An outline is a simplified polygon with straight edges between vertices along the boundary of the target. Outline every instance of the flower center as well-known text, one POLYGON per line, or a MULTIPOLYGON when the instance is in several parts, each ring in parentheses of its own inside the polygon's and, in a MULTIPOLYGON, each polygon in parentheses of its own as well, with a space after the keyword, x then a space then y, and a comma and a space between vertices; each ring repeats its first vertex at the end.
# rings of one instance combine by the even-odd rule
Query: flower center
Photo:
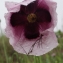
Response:
POLYGON ((28 15, 27 18, 27 19, 29 23, 33 23, 36 22, 37 16, 33 13, 32 13, 28 15))

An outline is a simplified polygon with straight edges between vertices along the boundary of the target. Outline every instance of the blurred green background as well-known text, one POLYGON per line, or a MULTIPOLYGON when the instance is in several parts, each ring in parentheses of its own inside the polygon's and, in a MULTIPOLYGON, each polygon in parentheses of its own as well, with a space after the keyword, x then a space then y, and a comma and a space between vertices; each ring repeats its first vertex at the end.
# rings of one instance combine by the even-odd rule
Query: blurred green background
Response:
POLYGON ((41 56, 29 56, 22 54, 20 54, 14 51, 12 47, 9 43, 9 39, 7 38, 2 34, 2 36, 0 36, 0 63, 63 63, 63 32, 59 31, 55 33, 57 34, 56 35, 58 39, 59 46, 48 53, 41 56))

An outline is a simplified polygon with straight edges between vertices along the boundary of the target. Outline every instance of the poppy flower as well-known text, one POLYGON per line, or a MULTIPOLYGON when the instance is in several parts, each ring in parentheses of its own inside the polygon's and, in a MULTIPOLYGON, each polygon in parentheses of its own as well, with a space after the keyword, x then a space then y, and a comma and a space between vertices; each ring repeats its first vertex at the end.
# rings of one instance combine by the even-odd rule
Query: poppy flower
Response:
POLYGON ((6 2, 5 4, 7 8, 8 12, 8 13, 5 14, 6 23, 7 25, 5 30, 6 34, 7 37, 10 38, 9 41, 12 46, 13 46, 14 50, 18 52, 19 53, 27 54, 28 55, 32 55, 39 56, 44 54, 48 52, 54 48, 58 46, 56 45, 58 45, 56 36, 53 30, 54 30, 55 25, 56 27, 57 20, 57 16, 56 9, 57 5, 56 2, 55 2, 48 0, 25 0, 19 3, 11 2, 6 2))

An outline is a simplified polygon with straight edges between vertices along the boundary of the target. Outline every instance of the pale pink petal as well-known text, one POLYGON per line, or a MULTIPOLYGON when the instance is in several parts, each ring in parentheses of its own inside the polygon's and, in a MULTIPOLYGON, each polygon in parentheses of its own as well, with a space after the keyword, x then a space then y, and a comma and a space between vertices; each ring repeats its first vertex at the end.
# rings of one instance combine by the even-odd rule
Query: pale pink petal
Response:
MULTIPOLYGON (((23 29, 23 27, 22 26, 12 27, 9 20, 10 20, 11 13, 7 13, 6 15, 5 13, 6 25, 7 23, 5 31, 7 37, 11 39, 12 37, 12 39, 16 39, 16 37, 18 40, 17 39, 17 43, 20 38, 22 33, 23 29), (17 37, 18 37, 19 37, 18 39, 17 37), (20 35, 20 36, 19 36, 19 35, 20 35)), ((12 43, 12 42, 11 41, 11 43, 12 43)), ((13 43, 14 43, 14 42, 13 41, 13 43)), ((15 43, 16 43, 16 42, 15 41, 15 43)))
MULTIPOLYGON (((42 40, 42 42, 39 46, 39 43, 37 42, 34 47, 32 51, 29 55, 32 55, 39 56, 49 52, 50 51, 54 48, 58 46, 56 35, 55 36, 54 32, 46 32, 48 33, 44 33, 44 35, 41 40, 42 40)), ((22 35, 20 40, 17 42, 16 41, 15 37, 13 41, 13 37, 10 41, 11 42, 12 41, 17 43, 14 44, 10 44, 13 46, 14 50, 18 51, 19 53, 28 54, 32 46, 36 40, 30 40, 32 41, 27 40, 22 37, 24 35, 22 35)))
POLYGON ((13 2, 7 2, 9 1, 5 2, 5 5, 8 11, 11 12, 18 12, 20 9, 20 5, 25 5, 26 6, 32 2, 36 0, 26 0, 25 2, 25 0, 19 3, 13 2))
POLYGON ((56 27, 57 21, 57 11, 56 13, 57 3, 55 2, 50 2, 52 1, 47 2, 46 0, 46 2, 49 7, 50 15, 51 13, 52 19, 51 28, 47 30, 52 31, 51 29, 54 29, 55 25, 56 27))
POLYGON ((5 6, 6 6, 8 11, 11 12, 18 12, 20 8, 20 4, 13 2, 5 2, 5 6))
MULTIPOLYGON (((40 32, 44 31, 43 32, 47 31, 51 31, 52 32, 53 31, 55 26, 56 26, 57 22, 57 15, 56 11, 57 3, 49 0, 38 0, 40 1, 39 6, 40 7, 44 8, 48 10, 49 10, 49 11, 51 15, 52 19, 51 24, 50 22, 48 26, 49 28, 43 31, 43 29, 42 31, 40 30, 40 32), (42 3, 42 4, 41 5, 41 3, 42 3)), ((41 28, 42 25, 40 25, 40 29, 41 29, 44 27, 41 28)), ((46 26, 47 28, 47 25, 43 25, 46 26)))
POLYGON ((37 0, 24 0, 21 4, 26 6, 32 2, 37 0))

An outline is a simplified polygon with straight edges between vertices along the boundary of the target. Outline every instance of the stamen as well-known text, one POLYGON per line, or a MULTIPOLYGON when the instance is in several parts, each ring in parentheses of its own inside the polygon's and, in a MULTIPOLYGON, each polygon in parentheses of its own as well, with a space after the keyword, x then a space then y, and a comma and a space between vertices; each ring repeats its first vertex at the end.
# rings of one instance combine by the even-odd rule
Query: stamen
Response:
POLYGON ((36 22, 37 16, 33 13, 32 13, 28 15, 27 18, 27 19, 29 23, 33 23, 36 22))

